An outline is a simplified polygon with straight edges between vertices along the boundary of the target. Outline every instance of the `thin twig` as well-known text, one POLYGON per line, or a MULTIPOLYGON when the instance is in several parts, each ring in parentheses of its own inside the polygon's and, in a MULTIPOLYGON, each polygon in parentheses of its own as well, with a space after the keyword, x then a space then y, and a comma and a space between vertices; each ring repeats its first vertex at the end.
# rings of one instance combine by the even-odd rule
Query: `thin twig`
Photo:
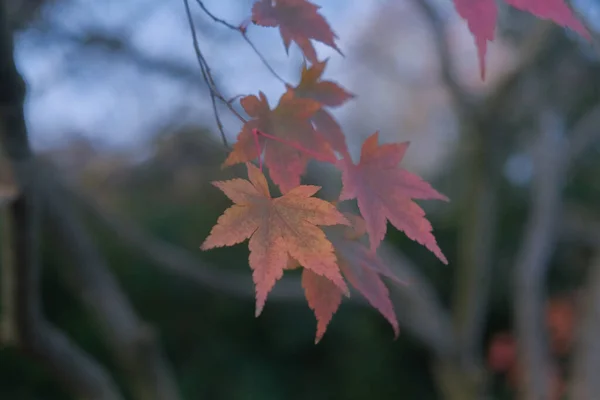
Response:
POLYGON ((207 8, 202 0, 196 0, 200 8, 214 21, 232 30, 240 32, 245 41, 248 43, 255 53, 274 77, 284 84, 284 85, 289 86, 289 83, 278 74, 271 66, 263 55, 254 44, 248 37, 246 31, 239 26, 236 26, 216 16, 211 12, 207 8))
MULTIPOLYGON (((194 48, 203 78, 209 89, 209 93, 211 98, 211 102, 216 121, 224 146, 229 149, 229 145, 220 118, 215 99, 217 90, 214 84, 214 80, 212 78, 209 67, 200 49, 196 31, 190 9, 188 0, 184 0, 188 21, 192 35, 194 48)), ((233 110, 233 106, 229 103, 226 104, 233 110)), ((224 100, 223 96, 220 97, 224 100)))
POLYGON ((300 152, 302 152, 312 157, 317 160, 333 164, 337 163, 337 159, 334 155, 330 156, 323 155, 308 149, 300 145, 290 141, 268 134, 257 129, 253 129, 252 134, 255 139, 255 143, 260 157, 261 153, 260 147, 258 143, 258 136, 262 136, 269 139, 286 145, 291 147, 300 152))
POLYGON ((244 124, 246 121, 233 106, 230 102, 227 101, 217 88, 211 73, 210 68, 205 58, 200 49, 199 43, 195 26, 189 4, 189 0, 184 0, 185 9, 192 37, 194 50, 204 79, 208 86, 218 128, 219 128, 224 145, 229 148, 228 142, 222 126, 216 105, 215 97, 222 101, 233 114, 244 124))
POLYGON ((241 32, 244 39, 251 47, 265 66, 271 73, 272 75, 287 87, 291 86, 287 81, 278 74, 268 62, 262 53, 258 49, 252 41, 248 37, 246 32, 241 32))
POLYGON ((230 146, 227 139, 225 134, 224 129, 217 107, 215 96, 213 92, 211 90, 210 94, 212 107, 213 109, 213 113, 215 116, 216 123, 221 136, 222 141, 225 147, 225 148, 230 149, 230 146))
POLYGON ((204 4, 205 3, 201 0, 196 0, 196 1, 201 9, 214 21, 225 26, 230 29, 237 31, 239 32, 240 28, 239 26, 235 26, 232 24, 216 16, 211 12, 208 9, 204 4))

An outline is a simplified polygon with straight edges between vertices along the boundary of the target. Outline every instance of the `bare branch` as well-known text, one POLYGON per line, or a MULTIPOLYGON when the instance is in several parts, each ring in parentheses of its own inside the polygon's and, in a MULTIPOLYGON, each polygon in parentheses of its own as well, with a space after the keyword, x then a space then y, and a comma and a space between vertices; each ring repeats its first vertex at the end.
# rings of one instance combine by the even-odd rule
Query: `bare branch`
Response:
POLYGON ((223 25, 228 28, 235 31, 240 31, 240 27, 239 26, 235 26, 232 24, 216 16, 211 12, 207 8, 202 0, 196 0, 199 6, 205 14, 209 16, 212 20, 218 23, 223 25))
MULTIPOLYGON (((240 299, 254 301, 255 294, 251 276, 227 271, 202 261, 196 256, 182 248, 152 237, 122 216, 116 216, 101 208, 95 201, 74 188, 70 187, 70 192, 76 204, 108 228, 123 244, 139 252, 155 266, 175 276, 181 277, 207 290, 240 299)), ((399 275, 410 279, 411 284, 404 287, 397 287, 392 290, 392 300, 399 313, 400 323, 431 348, 434 353, 445 356, 451 352, 452 332, 445 312, 435 297, 435 291, 424 278, 419 275, 416 268, 404 257, 385 243, 381 245, 382 257, 398 271, 399 275), (421 317, 428 314, 428 318, 421 317)), ((269 294, 269 302, 305 302, 304 294, 299 280, 291 277, 283 277, 269 294)), ((352 296, 348 302, 355 305, 369 306, 360 296, 352 296)), ((328 175, 324 173, 321 177, 328 175)))
MULTIPOLYGON (((69 189, 70 195, 77 206, 100 222, 105 227, 115 234, 122 244, 138 251, 154 265, 174 275, 195 283, 208 290, 218 293, 225 293, 229 296, 244 299, 254 299, 254 290, 250 276, 229 272, 200 260, 190 252, 184 249, 150 236, 123 215, 117 216, 104 209, 93 199, 71 185, 69 189)), ((269 295, 269 301, 297 301, 304 296, 298 281, 283 278, 275 287, 269 295)))
POLYGON ((515 323, 517 335, 518 356, 524 375, 520 389, 524 399, 547 399, 550 395, 551 369, 547 338, 544 321, 545 281, 547 270, 557 236, 557 226, 562 208, 562 192, 569 155, 564 153, 565 141, 561 127, 562 123, 553 112, 546 109, 542 116, 540 138, 534 165, 535 171, 531 197, 530 216, 525 229, 525 235, 517 259, 515 269, 515 323))
POLYGON ((44 168, 45 174, 41 184, 46 204, 46 210, 55 232, 64 248, 64 253, 71 262, 66 264, 60 270, 72 290, 82 301, 86 307, 99 323, 104 338, 108 343, 115 357, 131 380, 134 398, 141 400, 175 400, 180 398, 174 376, 159 346, 157 336, 153 329, 140 320, 132 306, 122 291, 80 220, 67 194, 50 172, 53 168, 44 168))
MULTIPOLYGON (((597 373, 600 369, 600 347, 597 339, 600 334, 600 253, 598 253, 590 266, 590 273, 589 283, 585 291, 585 301, 581 321, 577 328, 578 334, 573 357, 570 391, 573 400, 585 400, 596 397, 600 390, 600 382, 597 378, 597 373)), ((600 105, 595 105, 577 122, 570 137, 571 141, 569 156, 571 163, 576 163, 589 147, 600 140, 600 128, 600 105)), ((593 216, 577 207, 571 207, 565 214, 562 231, 564 236, 572 240, 576 238, 596 248, 600 248, 600 222, 593 216)))
POLYGON ((503 129, 506 125, 494 119, 483 123, 472 119, 463 121, 463 128, 466 136, 465 141, 469 143, 463 167, 465 191, 460 201, 463 205, 461 210, 463 223, 460 229, 458 260, 455 264, 456 271, 454 279, 452 310, 457 346, 458 360, 449 363, 444 361, 437 366, 437 377, 449 399, 478 398, 483 395, 485 374, 481 351, 488 307, 491 278, 494 262, 494 247, 497 230, 499 207, 499 191, 501 176, 501 167, 506 155, 505 137, 503 129))
MULTIPOLYGON (((498 167, 486 166, 484 160, 483 165, 475 163, 468 163, 473 168, 480 168, 480 173, 475 173, 465 206, 472 210, 467 212, 467 221, 462 230, 460 248, 460 258, 458 264, 454 301, 454 310, 456 327, 459 332, 464 361, 474 367, 481 359, 480 348, 485 322, 493 260, 493 251, 496 234, 499 205, 498 200, 498 184, 499 178, 498 167)), ((482 150, 479 156, 484 157, 492 157, 490 150, 482 150)))
MULTIPOLYGON (((3 341, 7 344, 11 342, 36 359, 75 397, 93 400, 118 400, 122 398, 116 385, 106 371, 87 354, 80 349, 62 332, 45 320, 42 314, 39 295, 40 289, 40 268, 38 259, 37 216, 39 207, 35 204, 37 195, 32 184, 22 190, 22 194, 4 213, 2 276, 3 304, 3 341)), ((21 180, 25 173, 19 172, 21 180)))
POLYGON ((232 30, 240 32, 244 39, 274 77, 287 86, 289 85, 271 66, 263 55, 249 38, 247 35, 246 30, 239 26, 235 26, 222 19, 217 17, 211 12, 207 8, 202 0, 196 0, 200 8, 214 21, 232 30))
POLYGON ((211 70, 200 48, 195 26, 189 6, 189 0, 184 0, 185 8, 193 43, 194 51, 204 79, 211 93, 211 96, 214 96, 224 103, 230 110, 243 124, 247 121, 243 118, 223 96, 217 88, 212 75, 211 70))
POLYGON ((6 1, 1 1, 0 6, 0 119, 0 139, 4 152, 12 163, 14 176, 21 193, 5 210, 2 271, 3 307, 3 332, 5 341, 14 343, 39 361, 76 397, 94 400, 121 399, 118 388, 107 373, 91 358, 76 346, 61 332, 44 319, 40 303, 40 270, 38 241, 39 221, 39 202, 37 165, 29 144, 23 109, 25 94, 25 85, 14 63, 13 40, 6 14, 6 1))
POLYGON ((184 0, 185 9, 193 41, 193 45, 198 63, 200 67, 203 78, 209 89, 213 110, 223 143, 226 148, 229 148, 229 146, 218 111, 215 98, 217 98, 227 105, 231 112, 239 118, 241 122, 245 122, 245 120, 225 98, 218 90, 212 76, 209 66, 200 49, 195 26, 191 13, 189 5, 189 0, 184 0))

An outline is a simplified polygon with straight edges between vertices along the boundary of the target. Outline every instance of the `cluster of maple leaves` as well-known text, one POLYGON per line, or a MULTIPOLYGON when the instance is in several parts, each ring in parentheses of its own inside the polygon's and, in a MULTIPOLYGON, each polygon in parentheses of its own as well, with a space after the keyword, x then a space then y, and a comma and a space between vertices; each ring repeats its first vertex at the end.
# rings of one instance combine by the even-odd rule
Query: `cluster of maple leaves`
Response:
MULTIPOLYGON (((246 163, 249 178, 213 182, 235 203, 222 214, 201 247, 207 249, 237 244, 249 239, 249 262, 256 288, 256 316, 261 313, 270 291, 286 270, 302 267, 302 283, 309 306, 314 310, 318 322, 316 342, 320 340, 344 296, 350 295, 346 280, 387 318, 398 336, 399 328, 388 291, 380 276, 399 282, 375 252, 385 236, 387 221, 432 252, 446 265, 448 261, 438 246, 424 211, 412 200, 419 199, 449 200, 419 177, 399 167, 409 143, 378 144, 378 132, 372 134, 363 144, 359 163, 355 164, 350 156, 342 128, 327 109, 341 106, 355 96, 334 82, 321 79, 328 61, 319 61, 311 40, 320 41, 341 53, 335 42, 336 36, 316 5, 306 0, 259 0, 252 7, 252 21, 257 25, 279 28, 286 51, 294 40, 311 66, 303 65, 300 82, 294 87, 288 84, 276 107, 271 108, 264 93, 242 97, 240 103, 250 119, 244 123, 233 147, 223 166, 246 163), (321 187, 300 184, 309 159, 331 163, 341 170, 343 187, 338 200, 332 202, 313 197, 321 187), (357 199, 360 215, 339 212, 338 201, 357 199), (273 182, 279 187, 282 197, 272 198, 263 169, 263 160, 273 182), (360 240, 366 234, 371 246, 365 246, 360 240), (328 234, 318 226, 332 227, 328 234), (251 163, 258 160, 258 167, 251 163)), ((497 13, 496 0, 454 0, 458 12, 467 22, 478 47, 482 78, 485 74, 484 60, 487 42, 493 39, 497 13)), ((506 0, 510 5, 574 29, 587 36, 587 32, 562 0, 506 0)))

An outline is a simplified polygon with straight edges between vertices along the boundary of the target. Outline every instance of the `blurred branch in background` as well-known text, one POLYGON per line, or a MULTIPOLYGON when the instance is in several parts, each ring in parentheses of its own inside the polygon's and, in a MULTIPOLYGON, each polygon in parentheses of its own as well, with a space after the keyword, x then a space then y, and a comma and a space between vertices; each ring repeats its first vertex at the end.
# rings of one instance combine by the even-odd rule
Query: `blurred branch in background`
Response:
POLYGON ((435 46, 438 56, 441 73, 442 78, 453 99, 456 104, 458 114, 464 118, 469 118, 475 104, 473 96, 464 86, 457 77, 455 67, 448 40, 448 32, 446 21, 439 13, 434 6, 430 5, 430 0, 411 0, 413 2, 426 19, 434 39, 435 46))
POLYGON ((13 39, 6 11, 6 1, 1 1, 0 6, 0 97, 1 118, 0 137, 2 149, 11 163, 19 190, 17 197, 5 208, 3 221, 4 229, 2 240, 3 338, 3 343, 15 345, 38 360, 77 397, 98 400, 121 399, 118 389, 106 371, 44 318, 40 298, 40 282, 41 270, 39 246, 40 202, 38 165, 29 145, 24 115, 25 84, 17 70, 14 62, 13 39))
POLYGON ((528 399, 543 399, 550 398, 550 391, 552 368, 548 347, 549 343, 544 324, 544 306, 547 296, 545 288, 547 273, 558 233, 558 221, 561 216, 563 190, 569 155, 564 152, 567 142, 562 122, 554 110, 543 108, 540 112, 539 139, 535 151, 534 173, 529 216, 521 248, 517 257, 515 272, 515 323, 517 335, 518 352, 524 375, 521 379, 522 397, 528 399))
MULTIPOLYGON (((203 261, 184 249, 152 237, 122 215, 117 216, 104 209, 91 198, 85 195, 78 189, 71 187, 70 191, 77 204, 120 239, 121 243, 144 255, 153 266, 197 284, 205 290, 215 291, 237 298, 253 302, 255 297, 254 287, 251 276, 227 271, 203 261)), ((400 317, 400 322, 432 349, 438 355, 447 357, 451 350, 452 334, 443 311, 435 298, 434 291, 418 272, 418 268, 396 250, 383 243, 382 253, 387 254, 388 264, 394 266, 399 275, 410 281, 410 285, 396 285, 392 293, 392 300, 396 309, 406 310, 400 317), (421 318, 422 315, 429 315, 427 319, 421 318)), ((306 302, 299 279, 290 277, 283 277, 269 294, 269 302, 306 302)), ((314 178, 328 183, 333 177, 326 171, 320 171, 314 178)), ((368 306, 365 300, 360 297, 353 296, 347 302, 368 306)))
MULTIPOLYGON (((264 381, 279 381, 255 397, 272 398, 359 397, 355 384, 370 389, 386 385, 369 381, 389 372, 374 368, 376 363, 389 367, 394 378, 419 368, 382 349, 372 326, 353 322, 334 343, 306 351, 301 344, 283 345, 302 325, 292 311, 295 303, 306 303, 299 279, 290 275, 280 280, 269 297, 269 303, 286 303, 286 312, 254 321, 260 340, 251 337, 238 314, 221 308, 223 297, 239 299, 243 306, 252 304, 255 295, 250 272, 238 273, 224 263, 209 261, 176 240, 162 239, 160 230, 181 230, 162 221, 154 229, 126 210, 97 199, 104 190, 123 197, 140 189, 127 184, 111 186, 108 179, 92 190, 43 164, 41 177, 30 178, 33 170, 22 114, 22 94, 8 98, 13 88, 2 92, 4 149, 13 162, 22 194, 8 209, 2 280, 4 321, 74 394, 95 399, 118 398, 118 389, 109 373, 44 318, 39 303, 38 208, 44 208, 49 224, 70 260, 61 261, 60 277, 99 324, 102 340, 107 343, 125 376, 125 385, 137 399, 238 398, 227 390, 255 389, 264 381), (134 269, 128 261, 138 256, 157 269, 194 286, 194 299, 201 297, 202 307, 192 306, 191 316, 201 322, 192 326, 176 280, 159 280, 160 289, 175 288, 170 294, 144 308, 117 274, 134 269), (127 263, 114 268, 111 254, 102 254, 95 244, 106 232, 116 247, 127 247, 127 263), (247 358, 233 365, 242 372, 227 372, 226 383, 209 378, 230 355, 247 358), (144 322, 158 303, 174 304, 164 321, 151 319, 161 332, 144 322), (303 359, 309 352, 324 364, 328 379, 314 379, 324 371, 312 364, 304 370, 303 359), (346 369, 338 389, 324 392, 347 364, 357 371, 353 376, 346 369), (294 327, 267 337, 266 323, 294 327), (300 382, 313 382, 316 388, 297 387, 283 376, 288 373, 300 382), (220 314, 222 326, 210 327, 206 321, 216 314, 220 314), (371 350, 376 345, 370 362, 352 362, 371 350), (194 338, 194 345, 172 346, 188 335, 194 338), (282 366, 287 355, 294 367, 285 372, 282 366), (292 316, 294 324, 283 324, 281 315, 292 316), (198 349, 199 341, 214 340, 198 349), (212 328, 215 336, 201 336, 212 328), (261 355, 272 348, 275 356, 261 355)), ((449 180, 454 207, 439 225, 444 246, 452 256, 451 268, 431 274, 431 263, 411 251, 410 244, 400 252, 397 238, 384 241, 379 255, 409 285, 391 287, 391 297, 401 325, 424 346, 431 357, 422 369, 432 369, 438 384, 431 397, 466 400, 492 396, 494 379, 484 353, 488 333, 496 328, 494 294, 501 285, 492 279, 504 265, 511 264, 516 297, 505 287, 502 292, 514 313, 523 398, 549 398, 549 383, 554 361, 548 347, 543 319, 551 262, 565 242, 572 248, 599 246, 600 219, 589 204, 565 200, 568 185, 584 159, 594 161, 587 151, 599 140, 598 66, 583 57, 562 30, 547 22, 536 22, 516 51, 517 64, 480 92, 460 80, 457 45, 450 36, 453 25, 432 0, 411 1, 430 32, 439 74, 459 121, 459 152, 444 168, 443 179, 449 180), (506 165, 532 132, 536 132, 532 182, 520 187, 508 183, 506 165), (527 221, 521 241, 519 222, 505 228, 509 218, 527 221)), ((234 113, 238 112, 218 89, 208 67, 209 43, 199 48, 191 6, 197 6, 217 26, 238 32, 278 81, 284 81, 241 28, 227 22, 202 1, 185 2, 193 34, 182 46, 194 39, 200 70, 174 57, 159 57, 143 50, 131 37, 143 17, 134 13, 127 30, 113 31, 90 27, 75 31, 62 24, 41 22, 35 26, 49 42, 73 45, 66 57, 96 54, 99 59, 115 57, 190 88, 200 88, 203 77, 211 95, 205 98, 218 116, 216 97, 234 113)), ((205 130, 195 129, 192 134, 205 136, 199 150, 184 140, 172 157, 164 161, 158 151, 148 157, 151 162, 164 164, 163 169, 139 168, 147 184, 174 197, 169 184, 192 171, 186 185, 196 187, 216 176, 216 170, 184 169, 187 159, 203 166, 226 156, 205 130), (146 177, 168 170, 163 181, 146 177)), ((599 284, 594 264, 588 300, 573 365, 573 394, 582 400, 599 391, 592 372, 598 369, 598 352, 592 341, 599 326, 594 294, 599 284)), ((338 198, 332 183, 340 178, 331 169, 318 167, 308 172, 306 179, 322 185, 325 198, 338 198)), ((133 209, 159 203, 153 214, 175 205, 147 196, 143 185, 133 209)), ((190 201, 212 219, 207 189, 190 201)), ((413 387, 421 395, 431 382, 429 375, 413 387)), ((59 83, 55 80, 32 88, 37 95, 59 83)), ((393 349, 416 348, 403 336, 393 349)), ((348 304, 367 305, 359 296, 352 296, 348 304)), ((136 279, 146 284, 154 274, 146 272, 136 279)), ((406 397, 409 384, 393 382, 406 397)), ((387 61, 372 56, 368 63, 380 66, 387 61)), ((0 69, 12 60, 12 55, 0 60, 0 69)), ((392 67, 389 79, 401 74, 392 67)), ((397 398, 384 390, 381 398, 397 398)), ((216 125, 224 134, 219 116, 216 125)), ((239 256, 234 263, 246 265, 239 256)))
POLYGON ((140 320, 97 248, 70 201, 69 196, 54 177, 51 168, 45 168, 41 188, 45 201, 50 224, 64 248, 64 253, 69 255, 67 265, 63 266, 60 271, 72 290, 95 318, 101 327, 103 336, 131 383, 131 391, 135 399, 144 400, 175 400, 180 398, 173 372, 162 354, 157 335, 153 328, 140 320))

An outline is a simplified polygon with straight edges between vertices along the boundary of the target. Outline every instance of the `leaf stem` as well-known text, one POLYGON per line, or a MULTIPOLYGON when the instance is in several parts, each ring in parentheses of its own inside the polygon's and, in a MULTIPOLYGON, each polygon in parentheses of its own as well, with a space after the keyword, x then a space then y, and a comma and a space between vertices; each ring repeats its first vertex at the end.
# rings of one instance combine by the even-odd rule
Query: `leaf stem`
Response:
POLYGON ((207 8, 202 0, 196 0, 196 2, 205 14, 215 22, 220 24, 232 30, 239 32, 243 38, 248 44, 259 58, 272 75, 286 86, 289 86, 289 83, 279 75, 269 63, 264 56, 256 46, 250 39, 246 34, 246 30, 243 22, 240 26, 236 26, 218 17, 214 14, 207 8))
POLYGON ((317 160, 333 164, 335 164, 338 160, 335 156, 331 157, 326 156, 305 148, 302 146, 293 142, 268 134, 257 129, 253 129, 252 131, 259 153, 259 159, 260 157, 261 150, 258 144, 258 136, 262 136, 269 139, 285 144, 299 151, 309 155, 317 160))
POLYGON ((262 154, 262 150, 260 146, 258 136, 259 136, 259 132, 257 129, 253 129, 252 132, 255 144, 256 147, 258 152, 259 166, 260 171, 263 172, 262 164, 262 160, 261 156, 262 154))

